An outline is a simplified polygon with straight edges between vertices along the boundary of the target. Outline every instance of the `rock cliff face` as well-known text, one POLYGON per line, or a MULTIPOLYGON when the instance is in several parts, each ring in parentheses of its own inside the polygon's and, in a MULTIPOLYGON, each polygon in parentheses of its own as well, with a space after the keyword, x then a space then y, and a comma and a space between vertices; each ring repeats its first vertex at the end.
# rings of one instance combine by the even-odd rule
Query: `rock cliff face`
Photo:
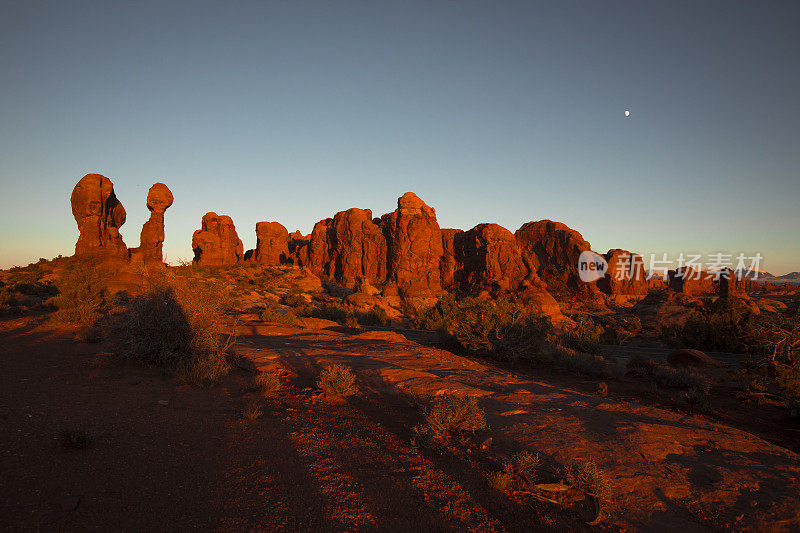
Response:
POLYGON ((448 290, 456 289, 460 284, 461 270, 463 266, 456 257, 455 242, 458 237, 463 231, 459 229, 441 229, 443 255, 439 262, 441 284, 443 289, 448 290))
POLYGON ((312 231, 308 244, 299 248, 298 255, 301 264, 310 268, 316 275, 352 288, 357 280, 362 276, 374 284, 383 284, 386 280, 386 262, 387 250, 386 241, 380 227, 373 222, 371 211, 355 208, 337 213, 332 219, 326 219, 316 223, 312 231))
POLYGON ((597 281, 598 288, 604 293, 614 295, 642 295, 646 294, 650 286, 644 267, 643 259, 640 255, 621 249, 612 249, 603 256, 609 265, 604 278, 597 281))
POLYGON ((75 256, 94 256, 104 259, 115 259, 126 260, 130 257, 128 250, 119 232, 119 228, 126 222, 126 211, 115 195, 112 182, 106 177, 99 174, 86 174, 75 186, 71 195, 71 206, 73 215, 80 231, 80 235, 75 247, 75 256))
POLYGON ((237 234, 233 221, 229 216, 209 212, 203 216, 201 229, 194 232, 192 239, 192 248, 194 252, 194 262, 202 266, 215 266, 234 265, 243 261, 243 245, 237 234))
POLYGON ((443 253, 442 234, 436 219, 435 211, 413 193, 408 192, 399 198, 397 210, 382 217, 381 223, 387 246, 387 265, 388 283, 392 285, 400 295, 412 297, 428 297, 437 295, 442 292, 440 265, 443 253))
POLYGON ((257 244, 254 254, 253 260, 261 264, 268 265, 277 265, 283 263, 289 262, 289 234, 286 228, 278 222, 257 222, 256 227, 257 244))
POLYGON ((149 190, 147 198, 147 207, 150 212, 150 218, 143 225, 140 238, 140 246, 139 250, 146 265, 163 263, 163 255, 162 250, 165 237, 165 222, 164 218, 165 212, 173 203, 173 195, 169 188, 163 183, 156 183, 149 190))
POLYGON ((561 223, 548 220, 542 220, 535 222, 528 222, 518 229, 515 236, 526 264, 531 269, 535 269, 539 277, 547 284, 548 290, 557 292, 570 291, 586 291, 592 285, 583 283, 578 276, 577 266, 581 252, 592 249, 590 244, 576 231, 561 223))
POLYGON ((685 294, 711 294, 716 292, 715 277, 707 271, 699 271, 690 267, 681 267, 675 270, 670 270, 668 274, 669 280, 669 287, 677 292, 685 294))
POLYGON ((459 279, 462 290, 473 292, 490 291, 493 295, 515 290, 530 273, 523 260, 520 250, 513 235, 506 229, 496 224, 481 224, 468 231, 455 234, 454 243, 456 262, 461 265, 459 279))

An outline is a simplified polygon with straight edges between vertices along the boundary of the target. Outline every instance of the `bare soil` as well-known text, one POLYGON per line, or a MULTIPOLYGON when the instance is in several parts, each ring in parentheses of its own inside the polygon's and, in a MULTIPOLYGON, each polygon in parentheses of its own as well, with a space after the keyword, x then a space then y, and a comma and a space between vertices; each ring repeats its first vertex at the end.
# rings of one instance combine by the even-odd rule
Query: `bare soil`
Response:
POLYGON ((0 472, 0 522, 6 530, 213 530, 410 531, 447 530, 502 531, 616 529, 698 530, 719 529, 797 530, 800 526, 800 457, 770 431, 750 431, 743 423, 726 424, 723 416, 697 415, 626 400, 630 390, 611 385, 608 396, 595 395, 588 380, 556 373, 546 374, 493 365, 419 344, 397 333, 372 331, 351 335, 330 322, 306 319, 302 327, 241 325, 236 369, 218 385, 207 389, 189 388, 164 371, 119 364, 111 354, 114 346, 74 342, 73 331, 34 318, 0 322, 0 472), (598 525, 587 526, 594 513, 589 501, 576 500, 563 506, 489 488, 486 476, 500 469, 502 460, 521 449, 539 452, 550 466, 574 460, 592 460, 608 475, 610 490, 598 525), (490 429, 469 440, 441 447, 420 447, 412 442, 412 428, 423 420, 421 408, 435 393, 470 394, 486 410, 490 429), (321 368, 333 361, 349 365, 358 376, 359 394, 341 402, 324 401, 313 384, 321 368), (287 390, 266 398, 252 388, 253 369, 280 371, 287 390), (85 430, 94 438, 86 448, 72 449, 65 445, 64 432, 85 430), (255 421, 246 420, 242 412, 255 401, 264 412, 255 421))

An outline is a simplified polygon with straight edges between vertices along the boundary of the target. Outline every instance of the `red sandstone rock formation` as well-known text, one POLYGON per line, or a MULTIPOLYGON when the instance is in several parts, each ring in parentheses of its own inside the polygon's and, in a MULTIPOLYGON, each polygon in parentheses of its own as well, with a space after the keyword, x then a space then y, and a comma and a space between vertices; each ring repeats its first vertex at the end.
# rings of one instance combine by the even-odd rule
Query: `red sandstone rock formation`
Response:
POLYGON ((597 281, 598 288, 607 294, 618 295, 645 295, 651 285, 647 279, 642 256, 622 249, 612 249, 604 255, 608 265, 605 277, 597 281))
POLYGON ((380 227, 373 222, 371 210, 353 208, 336 214, 333 219, 326 219, 315 224, 308 245, 300 247, 298 254, 301 264, 310 268, 315 274, 351 288, 362 275, 372 284, 383 284, 386 279, 386 242, 380 227))
POLYGON ((72 212, 80 231, 80 235, 75 247, 75 256, 93 255, 106 259, 119 259, 126 260, 130 257, 128 250, 119 232, 119 228, 123 225, 126 219, 125 209, 115 196, 112 182, 104 176, 97 174, 86 174, 75 186, 71 195, 71 202, 72 212))
POLYGON ((456 258, 455 242, 457 234, 464 233, 459 229, 441 229, 443 254, 439 262, 441 283, 443 289, 450 290, 457 288, 460 284, 460 270, 462 266, 456 258))
POLYGON ((442 293, 440 262, 443 254, 442 235, 436 219, 435 210, 427 205, 412 192, 408 192, 398 199, 398 209, 381 217, 381 226, 386 239, 388 283, 392 285, 401 296, 420 297, 430 297, 442 293))
POLYGON ((253 259, 259 263, 267 265, 276 265, 289 261, 289 234, 285 227, 277 222, 257 222, 256 227, 257 243, 253 259))
POLYGON ((147 207, 150 211, 150 218, 144 224, 141 231, 139 251, 145 264, 163 264, 162 246, 165 238, 164 223, 165 210, 173 204, 173 196, 169 188, 164 183, 156 183, 149 190, 147 198, 147 207))
POLYGON ((508 230, 496 224, 481 224, 468 231, 454 234, 455 260, 463 265, 463 273, 460 277, 462 288, 473 292, 488 291, 494 294, 516 290, 522 280, 528 278, 530 273, 523 260, 515 238, 508 230))
POLYGON ((675 291, 688 295, 695 294, 711 294, 716 292, 715 276, 711 273, 707 271, 699 271, 690 267, 682 267, 668 272, 669 282, 669 287, 675 291))
POLYGON ((237 234, 233 221, 229 216, 208 212, 202 219, 202 228, 194 232, 192 239, 192 247, 195 255, 194 260, 198 265, 207 266, 233 265, 243 261, 243 245, 237 234))
POLYGON ((590 244, 576 231, 561 223, 548 220, 525 223, 515 234, 516 239, 521 249, 524 260, 529 269, 535 270, 540 278, 546 282, 549 290, 559 292, 566 290, 591 290, 595 285, 582 283, 578 276, 578 260, 581 252, 592 249, 590 244))

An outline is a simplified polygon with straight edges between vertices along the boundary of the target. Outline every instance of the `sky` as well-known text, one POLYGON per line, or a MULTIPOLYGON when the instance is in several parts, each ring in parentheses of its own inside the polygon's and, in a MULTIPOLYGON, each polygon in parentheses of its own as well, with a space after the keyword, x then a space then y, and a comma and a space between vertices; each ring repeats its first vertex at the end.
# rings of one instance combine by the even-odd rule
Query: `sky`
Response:
POLYGON ((158 180, 170 186, 176 201, 166 213, 166 260, 192 260, 191 237, 207 211, 231 215, 246 249, 255 247, 255 223, 266 219, 308 234, 315 222, 351 207, 369 208, 377 216, 395 209, 398 196, 412 190, 437 211, 439 226, 466 229, 490 221, 514 231, 529 220, 556 219, 579 231, 600 254, 614 247, 674 259, 681 253, 763 255, 760 267, 777 274, 800 270, 800 97, 800 1, 702 1, 354 1, 70 1, 2 0, 0 40, 0 269, 73 252, 78 232, 68 201, 73 186, 87 172, 109 176, 129 216, 121 231, 128 247, 138 247, 148 188, 158 180))

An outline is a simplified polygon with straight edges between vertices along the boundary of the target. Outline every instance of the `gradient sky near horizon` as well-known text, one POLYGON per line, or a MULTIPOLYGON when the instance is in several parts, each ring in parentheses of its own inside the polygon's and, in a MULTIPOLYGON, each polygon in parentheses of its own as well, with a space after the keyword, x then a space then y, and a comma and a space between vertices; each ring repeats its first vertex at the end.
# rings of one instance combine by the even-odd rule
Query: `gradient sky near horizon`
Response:
POLYGON ((642 253, 763 254, 762 268, 777 274, 800 270, 800 97, 800 1, 560 1, 556 2, 378 1, 64 1, 4 0, 0 24, 0 269, 73 252, 78 233, 69 205, 70 190, 86 172, 108 175, 129 216, 121 231, 129 248, 138 246, 148 188, 158 180, 168 184, 176 200, 166 214, 166 260, 191 260, 191 237, 205 211, 231 215, 246 249, 255 247, 255 222, 270 219, 307 234, 315 222, 350 207, 371 208, 376 216, 395 209, 397 197, 410 189, 435 208, 441 226, 468 229, 481 222, 496 222, 513 231, 529 220, 554 219, 580 231, 598 253, 617 247, 642 253))

